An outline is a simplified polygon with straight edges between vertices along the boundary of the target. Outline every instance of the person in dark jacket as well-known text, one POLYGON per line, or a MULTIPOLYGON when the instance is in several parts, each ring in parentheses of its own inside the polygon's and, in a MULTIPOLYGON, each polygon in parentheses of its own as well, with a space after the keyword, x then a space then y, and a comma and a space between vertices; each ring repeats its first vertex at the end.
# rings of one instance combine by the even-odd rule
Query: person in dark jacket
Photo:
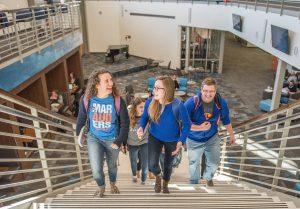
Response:
POLYGON ((107 163, 111 190, 111 194, 118 194, 120 189, 116 186, 117 170, 117 161, 120 148, 126 144, 129 130, 129 118, 127 108, 124 100, 120 97, 110 72, 102 70, 97 70, 92 72, 89 78, 85 94, 81 97, 77 122, 76 133, 78 136, 81 130, 86 124, 88 132, 87 137, 88 153, 93 176, 99 187, 94 196, 103 197, 105 190, 105 179, 103 170, 104 156, 105 154, 107 163))

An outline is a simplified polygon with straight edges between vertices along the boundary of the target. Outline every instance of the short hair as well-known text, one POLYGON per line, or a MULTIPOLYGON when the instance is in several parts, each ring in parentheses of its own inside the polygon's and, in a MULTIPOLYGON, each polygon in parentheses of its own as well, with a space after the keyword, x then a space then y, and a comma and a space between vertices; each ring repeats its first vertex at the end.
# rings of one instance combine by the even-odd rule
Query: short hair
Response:
POLYGON ((211 77, 209 77, 205 78, 202 82, 201 87, 202 90, 204 86, 205 85, 209 86, 213 86, 217 87, 217 83, 215 79, 211 77))

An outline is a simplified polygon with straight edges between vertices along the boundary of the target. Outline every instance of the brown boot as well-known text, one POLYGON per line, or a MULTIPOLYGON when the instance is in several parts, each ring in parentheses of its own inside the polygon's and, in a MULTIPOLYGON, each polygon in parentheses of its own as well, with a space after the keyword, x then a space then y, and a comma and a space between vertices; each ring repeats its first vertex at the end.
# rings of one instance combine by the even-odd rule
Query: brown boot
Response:
POLYGON ((97 192, 95 192, 93 197, 98 197, 102 198, 104 195, 105 191, 105 187, 98 187, 100 188, 95 191, 97 192))
POLYGON ((119 194, 120 192, 118 188, 115 184, 117 182, 110 182, 111 192, 111 194, 119 194))
POLYGON ((149 172, 149 179, 155 179, 155 177, 153 173, 151 172, 149 172))
POLYGON ((156 177, 155 185, 154 189, 156 193, 160 193, 161 191, 161 175, 160 174, 156 175, 156 177))
POLYGON ((169 194, 170 193, 169 190, 168 185, 168 181, 163 180, 163 193, 169 194))

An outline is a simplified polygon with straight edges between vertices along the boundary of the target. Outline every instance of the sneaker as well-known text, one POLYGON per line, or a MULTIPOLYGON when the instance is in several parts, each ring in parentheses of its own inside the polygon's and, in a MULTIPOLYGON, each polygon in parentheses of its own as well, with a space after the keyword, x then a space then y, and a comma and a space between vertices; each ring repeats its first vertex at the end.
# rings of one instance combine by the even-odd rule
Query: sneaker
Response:
POLYGON ((207 180, 206 182, 206 186, 209 187, 213 187, 214 185, 213 180, 207 180))
POLYGON ((132 180, 135 184, 137 181, 137 176, 132 176, 132 180))
POLYGON ((141 185, 145 185, 145 181, 141 181, 141 185))
POLYGON ((153 173, 151 172, 149 172, 148 175, 149 175, 149 179, 155 179, 155 177, 153 173))
POLYGON ((105 188, 106 187, 102 187, 98 189, 97 189, 93 196, 94 197, 98 197, 102 198, 104 196, 105 188))

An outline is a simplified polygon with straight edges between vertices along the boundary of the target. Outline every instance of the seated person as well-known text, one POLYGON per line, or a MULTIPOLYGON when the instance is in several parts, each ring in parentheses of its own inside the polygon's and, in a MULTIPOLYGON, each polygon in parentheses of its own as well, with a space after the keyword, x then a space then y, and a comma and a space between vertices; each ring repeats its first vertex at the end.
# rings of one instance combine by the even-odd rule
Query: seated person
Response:
POLYGON ((63 101, 62 95, 59 94, 57 90, 53 90, 51 93, 49 100, 50 101, 51 111, 58 112, 59 112, 60 109, 64 106, 63 101))
POLYGON ((171 77, 175 84, 175 90, 178 90, 179 88, 179 84, 177 80, 177 76, 174 74, 175 75, 171 75, 173 76, 171 77))
POLYGON ((78 79, 76 79, 74 74, 72 71, 70 74, 69 90, 71 91, 71 94, 75 94, 80 88, 80 84, 78 79))
POLYGON ((293 94, 297 92, 297 88, 296 84, 292 81, 290 81, 288 87, 287 87, 289 91, 290 94, 293 94))

